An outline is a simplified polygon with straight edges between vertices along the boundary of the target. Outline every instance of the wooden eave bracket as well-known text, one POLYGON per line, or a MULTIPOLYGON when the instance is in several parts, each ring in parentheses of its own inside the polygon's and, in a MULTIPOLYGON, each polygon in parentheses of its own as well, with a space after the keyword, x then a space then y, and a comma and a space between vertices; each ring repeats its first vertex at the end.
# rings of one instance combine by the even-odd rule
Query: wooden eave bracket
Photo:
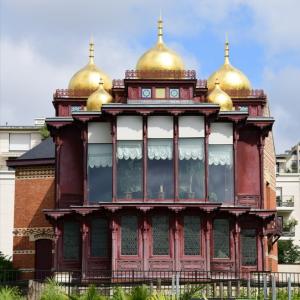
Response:
POLYGON ((50 220, 51 221, 57 221, 58 219, 67 215, 70 215, 72 212, 72 210, 68 209, 55 210, 51 210, 45 209, 43 211, 46 216, 46 218, 50 220))

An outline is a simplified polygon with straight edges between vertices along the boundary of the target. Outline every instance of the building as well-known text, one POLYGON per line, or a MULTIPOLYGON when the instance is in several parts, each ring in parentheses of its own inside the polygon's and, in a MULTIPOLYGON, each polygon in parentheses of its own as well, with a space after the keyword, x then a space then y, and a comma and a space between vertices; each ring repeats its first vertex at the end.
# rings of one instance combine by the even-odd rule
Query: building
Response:
MULTIPOLYGON (((280 224, 277 218, 275 194, 275 157, 271 131, 274 120, 269 114, 267 98, 262 90, 253 90, 247 77, 229 63, 229 42, 225 43, 225 62, 207 81, 197 79, 195 71, 186 70, 180 56, 166 46, 163 40, 162 20, 158 20, 158 42, 138 60, 136 70, 125 71, 125 79, 111 81, 105 73, 96 67, 94 60, 94 43, 90 43, 89 63, 72 77, 67 90, 57 90, 54 95, 55 117, 45 119, 55 145, 55 178, 49 179, 49 187, 39 196, 34 191, 40 187, 38 181, 32 191, 34 207, 41 203, 38 211, 38 218, 29 214, 25 216, 27 228, 17 244, 20 252, 30 246, 31 267, 27 264, 27 268, 41 268, 43 253, 53 253, 53 269, 57 271, 77 270, 87 275, 100 270, 179 270, 234 271, 277 270, 276 242, 280 234, 280 224), (35 237, 28 228, 33 222, 41 231, 35 237), (53 233, 45 231, 50 223, 53 227, 53 233), (42 208, 47 220, 41 218, 42 208), (46 198, 50 201, 42 202, 41 198, 46 198)), ((54 163, 54 157, 42 151, 44 163, 54 163)), ((24 251, 23 260, 14 256, 15 264, 24 267, 26 255, 24 251)), ((24 190, 20 189, 19 195, 20 211, 24 203, 22 196, 24 190)))
POLYGON ((0 126, 0 252, 9 257, 12 257, 13 245, 13 239, 12 235, 13 227, 14 208, 15 190, 15 171, 7 166, 6 162, 8 159, 12 160, 20 156, 40 143, 42 137, 40 133, 41 126, 44 126, 44 119, 35 119, 35 123, 34 126, 0 126))
POLYGON ((278 215, 283 218, 283 230, 281 240, 292 239, 293 243, 300 246, 300 173, 299 169, 300 155, 300 144, 298 143, 283 154, 276 155, 276 199, 278 215), (295 225, 295 220, 297 220, 299 224, 295 225))

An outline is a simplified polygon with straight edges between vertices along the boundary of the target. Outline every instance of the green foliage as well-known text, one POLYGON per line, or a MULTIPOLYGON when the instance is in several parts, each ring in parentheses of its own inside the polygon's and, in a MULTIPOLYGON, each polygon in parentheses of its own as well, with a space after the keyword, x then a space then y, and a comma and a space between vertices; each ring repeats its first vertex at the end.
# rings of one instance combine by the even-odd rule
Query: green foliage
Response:
POLYGON ((203 297, 202 292, 202 291, 204 288, 204 286, 197 285, 193 286, 192 285, 188 285, 186 289, 185 287, 184 293, 183 291, 179 296, 179 300, 191 300, 191 299, 196 297, 197 298, 203 297))
POLYGON ((127 300, 128 298, 128 297, 124 291, 121 287, 116 287, 114 290, 113 294, 111 298, 111 300, 127 300))
POLYGON ((130 294, 129 295, 129 299, 132 300, 148 300, 151 295, 150 292, 149 288, 145 285, 140 285, 142 286, 137 286, 132 289, 130 294))
POLYGON ((292 240, 290 239, 288 240, 279 240, 278 243, 278 259, 279 263, 287 264, 292 263, 290 264, 300 262, 300 248, 298 245, 294 245, 292 240))
POLYGON ((45 139, 49 137, 50 135, 50 133, 47 128, 47 127, 46 123, 39 131, 42 137, 42 139, 45 139))
POLYGON ((169 300, 173 299, 169 296, 163 293, 159 292, 160 293, 156 293, 152 295, 151 296, 149 299, 150 300, 169 300))
POLYGON ((67 300, 68 298, 66 294, 62 291, 62 288, 59 283, 56 282, 55 279, 50 278, 48 279, 47 280, 45 286, 42 292, 41 299, 39 300, 67 300))
POLYGON ((105 300, 106 298, 106 297, 99 294, 95 286, 94 285, 90 285, 87 290, 84 294, 80 295, 72 295, 68 298, 70 298, 70 300, 105 300))
POLYGON ((0 282, 11 281, 12 281, 16 280, 18 273, 16 268, 14 268, 13 264, 10 258, 6 256, 0 252, 0 282))
POLYGON ((4 286, 6 287, 0 287, 0 299, 3 300, 24 300, 26 299, 22 297, 19 291, 16 287, 8 287, 4 286))

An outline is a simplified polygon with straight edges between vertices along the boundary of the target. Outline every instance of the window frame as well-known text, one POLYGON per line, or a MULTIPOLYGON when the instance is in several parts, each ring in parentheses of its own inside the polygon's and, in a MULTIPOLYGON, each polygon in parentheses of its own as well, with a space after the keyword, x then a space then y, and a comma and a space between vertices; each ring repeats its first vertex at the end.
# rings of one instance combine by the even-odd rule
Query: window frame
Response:
POLYGON ((75 262, 77 263, 81 261, 82 251, 81 232, 81 224, 79 221, 70 219, 64 219, 62 223, 62 258, 64 262, 75 262), (65 222, 74 223, 78 225, 78 258, 66 258, 65 255, 65 222))
POLYGON ((240 263, 242 268, 255 269, 258 267, 259 261, 259 231, 258 233, 259 229, 257 226, 244 225, 241 225, 239 237, 240 247, 240 263), (252 265, 244 265, 243 263, 242 240, 242 231, 244 230, 254 230, 255 232, 256 251, 256 264, 252 265))

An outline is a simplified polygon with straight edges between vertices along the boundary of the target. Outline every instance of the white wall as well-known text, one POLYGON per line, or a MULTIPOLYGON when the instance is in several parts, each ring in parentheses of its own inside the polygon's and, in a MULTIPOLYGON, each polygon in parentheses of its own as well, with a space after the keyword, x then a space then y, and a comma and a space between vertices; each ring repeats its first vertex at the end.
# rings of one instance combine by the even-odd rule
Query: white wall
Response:
POLYGON ((290 273, 294 272, 299 273, 300 271, 300 264, 279 264, 278 267, 278 272, 286 272, 290 273))
POLYGON ((13 232, 14 212, 15 185, 15 171, 8 171, 2 170, 4 171, 0 171, 0 251, 5 255, 12 257, 13 249, 13 237, 12 230, 13 232))

